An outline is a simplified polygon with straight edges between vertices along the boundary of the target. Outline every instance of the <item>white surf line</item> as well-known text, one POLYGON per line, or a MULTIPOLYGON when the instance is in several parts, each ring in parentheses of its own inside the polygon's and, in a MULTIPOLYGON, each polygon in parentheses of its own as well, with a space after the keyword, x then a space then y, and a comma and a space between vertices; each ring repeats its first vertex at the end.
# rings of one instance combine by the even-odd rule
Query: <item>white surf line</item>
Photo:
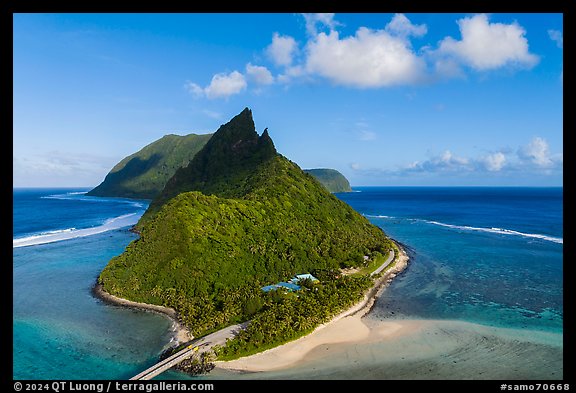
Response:
POLYGON ((17 238, 13 239, 13 248, 23 247, 50 243, 84 237, 93 235, 129 226, 136 224, 140 216, 138 213, 132 213, 109 219, 103 224, 99 226, 91 228, 80 229, 68 228, 70 229, 57 230, 21 238, 17 238))

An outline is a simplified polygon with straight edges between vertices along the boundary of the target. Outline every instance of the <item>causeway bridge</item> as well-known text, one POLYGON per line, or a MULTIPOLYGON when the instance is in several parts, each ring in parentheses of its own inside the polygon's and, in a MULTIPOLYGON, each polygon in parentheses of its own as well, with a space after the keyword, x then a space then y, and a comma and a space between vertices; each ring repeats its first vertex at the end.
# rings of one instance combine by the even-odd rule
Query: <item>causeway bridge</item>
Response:
POLYGON ((233 338, 241 330, 245 327, 245 324, 235 324, 193 341, 183 349, 138 374, 129 380, 149 380, 162 373, 186 359, 192 356, 196 356, 211 350, 216 345, 223 346, 228 338, 233 338))

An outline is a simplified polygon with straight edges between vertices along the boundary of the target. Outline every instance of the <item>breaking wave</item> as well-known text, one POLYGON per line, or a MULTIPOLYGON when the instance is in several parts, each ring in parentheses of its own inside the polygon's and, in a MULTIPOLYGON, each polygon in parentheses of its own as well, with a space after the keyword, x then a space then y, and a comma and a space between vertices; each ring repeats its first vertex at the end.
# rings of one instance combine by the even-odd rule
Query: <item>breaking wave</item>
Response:
POLYGON ((435 221, 421 220, 430 224, 437 225, 454 229, 472 231, 476 231, 508 235, 513 235, 531 238, 536 238, 556 243, 563 244, 563 238, 554 237, 546 235, 540 234, 525 233, 513 230, 494 227, 488 228, 477 227, 467 226, 463 226, 448 224, 435 221))
POLYGON ((141 215, 137 213, 130 213, 106 220, 102 225, 94 227, 81 229, 71 228, 43 232, 25 237, 13 239, 13 248, 23 247, 50 243, 84 237, 93 235, 117 229, 129 226, 135 225, 141 215))
MULTIPOLYGON (((458 230, 467 231, 473 231, 518 236, 530 238, 535 238, 560 244, 563 244, 563 238, 555 237, 541 234, 525 233, 513 230, 495 227, 488 228, 449 224, 436 221, 419 219, 406 219, 412 221, 416 221, 458 230)), ((398 219, 400 218, 384 215, 371 215, 365 214, 366 217, 375 218, 394 219, 398 219)))

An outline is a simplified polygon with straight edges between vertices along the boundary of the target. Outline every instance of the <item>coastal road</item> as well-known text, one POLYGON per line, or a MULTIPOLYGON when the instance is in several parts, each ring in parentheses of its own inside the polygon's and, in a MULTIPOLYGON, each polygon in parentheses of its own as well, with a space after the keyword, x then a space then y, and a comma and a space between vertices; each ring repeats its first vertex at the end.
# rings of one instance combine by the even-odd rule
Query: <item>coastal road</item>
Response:
POLYGON ((394 250, 390 250, 389 255, 385 262, 380 266, 373 272, 372 271, 371 276, 375 275, 379 273, 383 270, 391 263, 394 258, 395 252, 394 254, 394 250))
POLYGON ((227 339, 232 338, 238 334, 240 330, 244 329, 247 324, 236 324, 217 331, 194 341, 193 341, 183 349, 131 378, 129 380, 147 380, 151 379, 181 362, 189 357, 198 355, 211 350, 216 345, 224 345, 227 339))

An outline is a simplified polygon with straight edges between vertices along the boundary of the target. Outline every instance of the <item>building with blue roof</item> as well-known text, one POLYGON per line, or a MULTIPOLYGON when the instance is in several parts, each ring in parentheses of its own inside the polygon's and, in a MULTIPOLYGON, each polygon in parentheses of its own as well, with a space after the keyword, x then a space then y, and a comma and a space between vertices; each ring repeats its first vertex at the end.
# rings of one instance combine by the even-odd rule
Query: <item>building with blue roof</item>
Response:
POLYGON ((299 274, 290 280, 290 282, 297 283, 302 280, 309 279, 313 282, 318 282, 319 280, 311 274, 307 273, 305 274, 299 274))
POLYGON ((301 290, 301 286, 297 285, 298 282, 302 280, 309 279, 313 282, 320 282, 317 278, 312 275, 307 273, 308 274, 301 274, 297 275, 287 282, 279 282, 279 283, 262 287, 262 291, 267 292, 283 288, 289 291, 297 291, 301 290))
POLYGON ((295 284, 287 282, 281 282, 276 285, 278 286, 286 288, 289 290, 293 291, 297 291, 301 289, 301 287, 295 284))

